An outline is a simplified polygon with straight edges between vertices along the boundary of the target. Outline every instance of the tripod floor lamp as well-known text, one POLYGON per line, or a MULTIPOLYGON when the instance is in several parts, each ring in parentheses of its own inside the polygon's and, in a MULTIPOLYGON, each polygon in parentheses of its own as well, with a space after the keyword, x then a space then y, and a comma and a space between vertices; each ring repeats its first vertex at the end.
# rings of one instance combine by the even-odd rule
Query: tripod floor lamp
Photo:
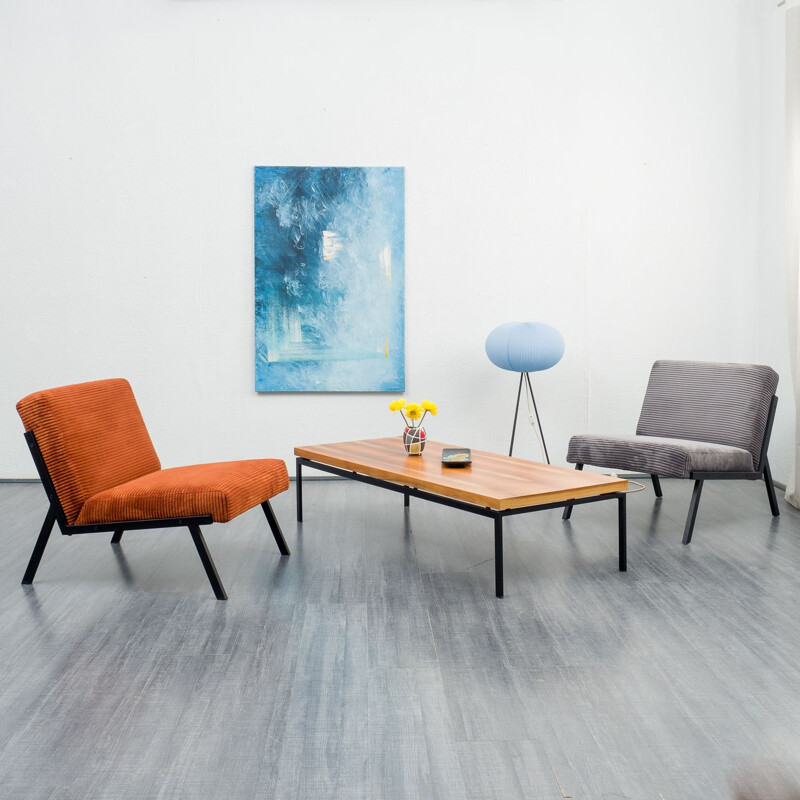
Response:
POLYGON ((493 330, 486 339, 485 349, 488 357, 495 365, 503 369, 520 373, 520 378, 509 452, 509 456, 512 455, 521 395, 525 383, 526 397, 531 399, 546 461, 550 463, 530 377, 530 372, 546 370, 558 363, 563 355, 565 347, 563 336, 556 329, 549 325, 537 322, 504 323, 493 330))

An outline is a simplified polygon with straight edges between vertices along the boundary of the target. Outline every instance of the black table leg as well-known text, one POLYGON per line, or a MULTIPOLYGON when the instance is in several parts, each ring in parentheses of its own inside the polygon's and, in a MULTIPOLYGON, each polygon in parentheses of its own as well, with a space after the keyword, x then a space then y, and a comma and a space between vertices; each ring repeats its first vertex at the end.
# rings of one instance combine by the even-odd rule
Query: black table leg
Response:
POLYGON ((627 547, 626 524, 626 494, 621 494, 618 498, 618 505, 619 546, 619 571, 627 571, 627 547))
POLYGON ((302 466, 300 458, 296 459, 296 496, 297 518, 297 522, 303 522, 302 488, 302 466))
MULTIPOLYGON (((494 519, 495 547, 495 572, 496 596, 501 599, 504 595, 503 519, 507 516, 554 509, 564 509, 565 515, 573 506, 617 499, 619 518, 619 571, 627 571, 626 510, 626 494, 619 492, 607 493, 565 501, 539 504, 534 506, 517 507, 503 510, 480 506, 443 495, 413 487, 406 486, 400 481, 390 481, 359 473, 312 460, 298 457, 296 479, 298 521, 302 521, 302 468, 303 464, 344 478, 387 489, 404 495, 404 506, 408 506, 412 491, 415 498, 425 500, 489 518, 494 519)), ((584 464, 577 464, 575 469, 582 470, 584 464)))
POLYGON ((496 596, 501 599, 504 595, 503 557, 503 520, 502 516, 498 515, 494 517, 495 545, 495 566, 496 588, 496 596))

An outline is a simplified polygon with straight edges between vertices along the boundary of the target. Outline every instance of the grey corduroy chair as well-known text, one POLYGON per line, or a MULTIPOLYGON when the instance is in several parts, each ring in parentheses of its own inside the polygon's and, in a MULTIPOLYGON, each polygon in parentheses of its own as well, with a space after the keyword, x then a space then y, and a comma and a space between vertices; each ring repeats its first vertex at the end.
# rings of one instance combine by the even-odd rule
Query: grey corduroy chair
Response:
MULTIPOLYGON (((687 545, 691 540, 704 480, 721 479, 765 480, 772 516, 780 516, 767 455, 767 451, 777 403, 778 374, 768 366, 747 364, 660 360, 653 365, 635 436, 576 435, 569 442, 567 460, 581 470, 585 464, 613 469, 651 474, 655 495, 662 497, 659 476, 692 479, 695 483, 682 542, 687 545)), ((563 519, 570 519, 572 506, 564 509, 563 519)))

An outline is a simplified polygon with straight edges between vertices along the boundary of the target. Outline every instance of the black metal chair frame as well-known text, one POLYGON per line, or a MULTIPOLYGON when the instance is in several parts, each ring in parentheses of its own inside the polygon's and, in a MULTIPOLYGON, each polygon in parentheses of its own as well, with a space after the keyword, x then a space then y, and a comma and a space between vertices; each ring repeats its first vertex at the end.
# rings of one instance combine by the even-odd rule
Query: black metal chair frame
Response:
MULTIPOLYGON (((214 523, 211 515, 157 519, 127 520, 105 523, 74 525, 69 523, 54 486, 51 476, 32 431, 28 431, 24 435, 50 504, 43 524, 21 584, 32 584, 54 525, 57 521, 62 534, 69 536, 76 534, 112 532, 111 544, 120 544, 123 531, 173 527, 188 527, 194 543, 217 600, 227 600, 227 596, 203 536, 200 526, 214 523)), ((281 554, 288 556, 290 552, 273 509, 267 499, 261 505, 281 554)))
MULTIPOLYGON (((771 401, 761 447, 758 468, 752 472, 690 472, 689 479, 695 481, 683 535, 683 545, 691 542, 703 485, 706 480, 758 480, 763 478, 765 483, 771 511, 773 517, 779 517, 780 513, 767 454, 778 400, 777 396, 773 396, 771 401)), ((659 475, 651 475, 655 496, 661 498, 662 494, 659 475)), ((569 520, 571 516, 572 506, 568 504, 563 511, 562 520, 569 520)), ((578 471, 583 469, 584 464, 578 462, 575 467, 578 471)))

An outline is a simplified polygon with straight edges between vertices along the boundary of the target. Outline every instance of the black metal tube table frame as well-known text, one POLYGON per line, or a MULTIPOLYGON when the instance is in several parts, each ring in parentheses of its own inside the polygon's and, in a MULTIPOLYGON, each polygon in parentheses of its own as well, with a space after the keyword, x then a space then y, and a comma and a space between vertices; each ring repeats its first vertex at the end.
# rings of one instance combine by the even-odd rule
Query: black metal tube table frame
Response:
POLYGON ((477 505, 401 484, 333 466, 302 457, 296 457, 296 482, 297 522, 303 522, 302 478, 302 467, 306 466, 352 480, 387 489, 404 495, 404 506, 409 507, 410 496, 458 509, 494 520, 496 597, 504 597, 503 552, 503 521, 505 517, 521 514, 598 502, 613 499, 618 500, 618 527, 619 571, 627 571, 627 548, 626 493, 622 492, 607 493, 588 497, 500 510, 477 505))

